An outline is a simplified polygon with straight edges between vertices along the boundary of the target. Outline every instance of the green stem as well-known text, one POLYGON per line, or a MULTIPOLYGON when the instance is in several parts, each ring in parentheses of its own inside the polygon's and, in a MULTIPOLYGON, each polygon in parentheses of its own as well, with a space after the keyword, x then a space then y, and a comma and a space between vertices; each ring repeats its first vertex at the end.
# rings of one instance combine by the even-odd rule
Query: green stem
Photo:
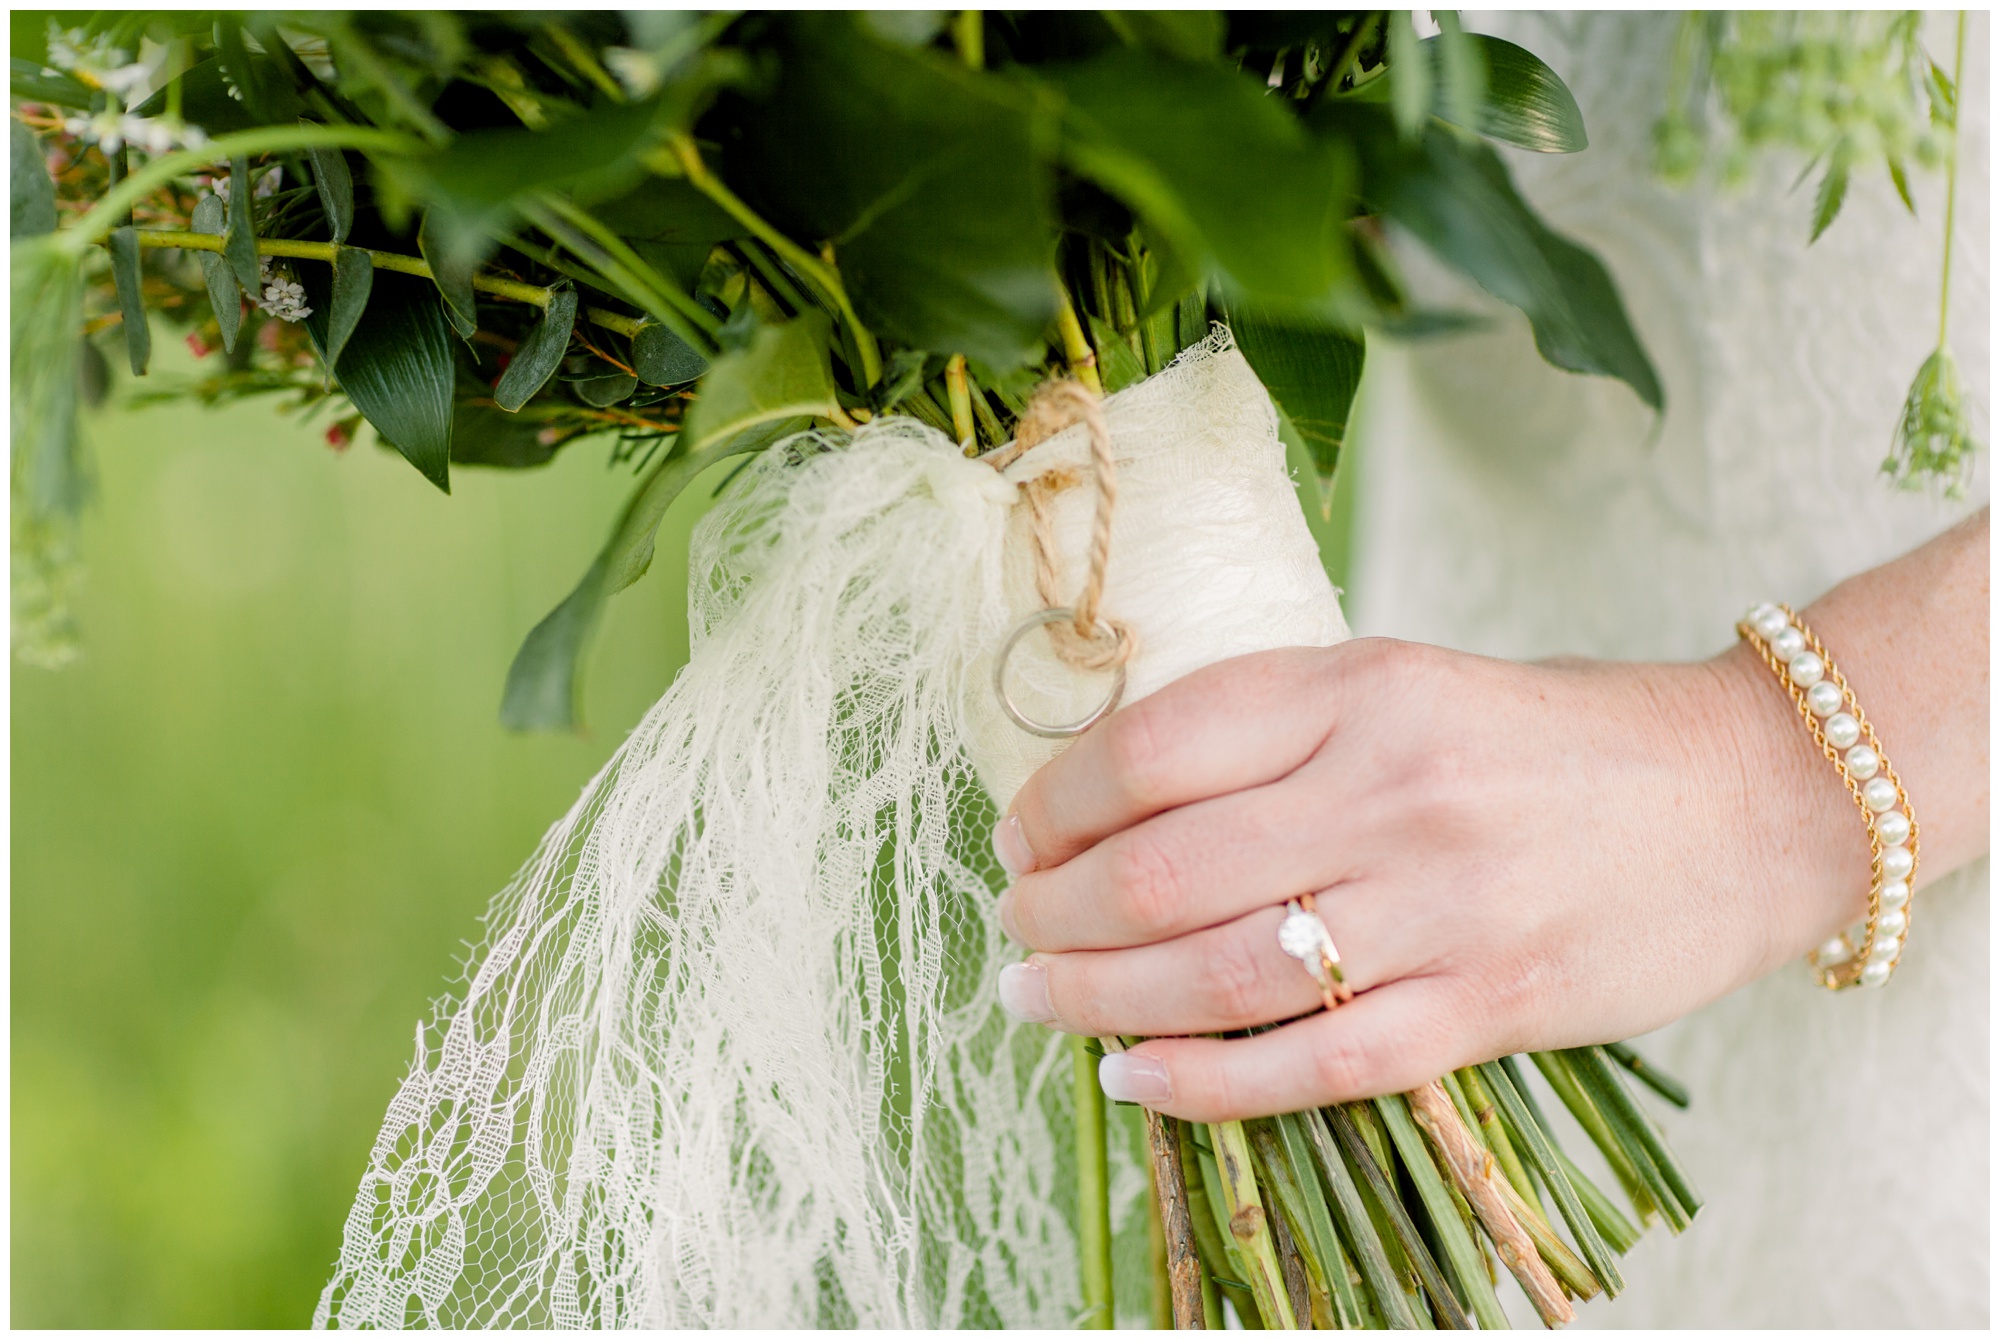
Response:
POLYGON ((662 276, 630 247, 616 232, 563 196, 547 192, 541 202, 560 219, 592 242, 646 292, 656 295, 704 333, 711 335, 720 327, 720 321, 707 309, 662 276))
POLYGON ((690 182, 768 246, 825 295, 852 333, 862 365, 861 372, 866 386, 872 388, 881 378, 880 346, 855 313, 836 268, 814 256, 760 217, 708 169, 692 137, 678 133, 670 137, 669 146, 690 182))
POLYGON ((1091 1039, 1076 1034, 1071 1038, 1079 1209, 1079 1239, 1084 1310, 1078 1324, 1082 1329, 1112 1329, 1114 1325, 1106 1103, 1097 1075, 1097 1060, 1091 1050, 1091 1039))
POLYGON ((365 152, 408 153, 421 147, 407 136, 368 127, 345 125, 305 124, 259 127, 217 137, 200 148, 183 150, 155 158, 110 189, 78 222, 58 235, 79 256, 84 248, 102 241, 137 203, 178 176, 237 157, 317 147, 350 148, 365 152))
POLYGON ((1945 219, 1944 253, 1941 282, 1938 345, 1940 351, 1945 347, 1947 339, 1950 282, 1955 226, 1955 200, 1958 175, 1958 109, 1962 102, 1962 76, 1965 45, 1966 14, 1963 10, 1958 14, 1956 52, 1954 60, 1952 138, 1947 165, 1947 195, 1945 219))
POLYGON ((621 264, 616 257, 605 253, 593 240, 573 227, 556 211, 539 202, 522 206, 523 217, 596 269, 607 282, 601 286, 621 291, 621 295, 645 309, 647 313, 695 349, 712 357, 718 348, 709 333, 693 323, 671 302, 640 276, 621 264))
POLYGON ((1065 360, 1078 380, 1094 394, 1102 395, 1103 387, 1097 371, 1095 352, 1084 334, 1066 287, 1058 280, 1056 286, 1058 297, 1057 323, 1065 360))
MULTIPOLYGON (((434 280, 430 265, 420 258, 362 248, 342 247, 332 243, 262 237, 257 240, 257 254, 334 263, 340 250, 361 251, 368 255, 374 267, 434 280)), ((225 242, 221 235, 163 230, 137 230, 139 246, 146 249, 185 249, 221 253, 225 242)), ((495 296, 547 308, 554 289, 489 275, 474 275, 473 288, 495 296)), ((582 313, 595 324, 630 337, 644 324, 641 319, 589 306, 582 313)))
POLYGON ((953 19, 952 32, 955 47, 963 63, 970 69, 979 70, 984 68, 983 24, 982 12, 977 10, 963 10, 953 19))
POLYGON ((1221 1183, 1222 1203, 1229 1228, 1250 1276, 1247 1281, 1267 1329, 1299 1330, 1278 1258, 1266 1209, 1254 1175, 1247 1135, 1242 1122, 1226 1122, 1208 1126, 1221 1183))

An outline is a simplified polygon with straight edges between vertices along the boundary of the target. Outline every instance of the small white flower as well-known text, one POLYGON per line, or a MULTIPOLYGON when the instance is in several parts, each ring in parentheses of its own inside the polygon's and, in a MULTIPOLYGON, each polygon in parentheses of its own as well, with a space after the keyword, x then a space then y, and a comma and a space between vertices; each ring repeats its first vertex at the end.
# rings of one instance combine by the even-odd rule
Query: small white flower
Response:
POLYGON ((651 53, 625 47, 610 47, 602 53, 603 64, 619 81, 629 96, 635 99, 645 99, 658 89, 662 81, 662 72, 658 62, 651 53))
POLYGON ((269 315, 283 321, 295 323, 310 315, 312 310, 305 305, 305 293, 302 285, 294 279, 273 269, 273 257, 259 256, 259 263, 263 286, 262 296, 258 301, 259 308, 269 315))

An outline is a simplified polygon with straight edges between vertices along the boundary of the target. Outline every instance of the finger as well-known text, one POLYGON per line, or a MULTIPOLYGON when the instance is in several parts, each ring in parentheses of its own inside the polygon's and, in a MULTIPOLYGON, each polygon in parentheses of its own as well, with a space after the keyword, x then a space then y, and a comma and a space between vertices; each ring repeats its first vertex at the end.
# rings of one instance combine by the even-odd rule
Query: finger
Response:
POLYGON ((1477 1020, 1441 976, 1406 978, 1357 996, 1351 1003, 1251 1037, 1225 1040, 1202 1038, 1152 1039, 1123 1054, 1106 1056, 1098 1071, 1106 1096, 1191 1121, 1213 1122, 1245 1119, 1405 1091, 1482 1057, 1477 1020))
POLYGON ((1017 795, 995 841, 1012 873, 1058 865, 1108 835, 1166 809, 1278 779, 1304 762, 1324 739, 1331 717, 1315 687, 1325 650, 1290 648, 1236 658, 1196 671, 1110 716, 1037 772, 1017 795))
POLYGON ((1286 780, 1185 805, 1108 837, 1060 866, 1024 874, 1003 894, 997 909, 1003 927, 1017 942, 1044 952, 1123 948, 1170 939, 1336 884, 1352 871, 1360 843, 1351 835, 1356 821, 1322 781, 1309 786, 1286 780))
MULTIPOLYGON (((1271 906, 1220 926, 1156 944, 1123 950, 1041 954, 1002 970, 1001 1001, 1015 1017, 1090 1036, 1129 1035, 1154 1036, 1221 1032, 1290 1019, 1321 1007, 1324 999, 1310 970, 1279 948, 1278 931, 1286 909, 1271 906)), ((1341 955, 1346 981, 1352 990, 1365 991, 1423 968, 1427 960, 1420 935, 1379 890, 1350 887, 1318 897, 1319 910, 1341 955)))

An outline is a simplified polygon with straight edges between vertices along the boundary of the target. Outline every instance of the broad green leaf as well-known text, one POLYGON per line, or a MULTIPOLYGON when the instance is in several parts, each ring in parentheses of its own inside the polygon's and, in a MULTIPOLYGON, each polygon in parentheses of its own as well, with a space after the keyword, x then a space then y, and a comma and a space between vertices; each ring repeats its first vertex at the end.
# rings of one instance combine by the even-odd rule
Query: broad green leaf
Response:
POLYGON ((1299 313, 1331 314, 1353 275, 1345 233, 1351 175, 1342 148, 1310 138, 1284 106, 1268 98, 1258 82, 1220 64, 1188 65, 1139 49, 1119 49, 1080 65, 1048 67, 1045 77, 1066 96, 1063 154, 1072 166, 1127 202, 1182 260, 1220 281, 1226 291, 1299 313))
POLYGON ((792 430, 807 426, 810 420, 796 419, 765 425, 765 433, 736 436, 701 451, 689 451, 684 440, 651 470, 628 504, 610 538, 573 591, 528 634, 509 669, 501 710, 502 723, 514 730, 572 729, 580 722, 582 691, 581 661, 610 596, 638 579, 650 564, 656 531, 669 506, 688 484, 712 464, 731 455, 756 450, 792 430))
MULTIPOLYGON (((369 303, 333 368, 340 387, 381 436, 442 491, 448 492, 455 375, 451 335, 433 285, 419 278, 386 272, 376 277, 369 303)), ((301 282, 307 287, 311 313, 305 321, 323 358, 329 342, 330 282, 324 267, 310 266, 302 268, 301 282)))
POLYGON ((13 120, 10 131, 10 209, 11 237, 16 240, 54 232, 57 226, 56 193, 38 137, 24 122, 13 120))
POLYGON ((345 243, 354 218, 354 200, 351 173, 342 150, 332 147, 316 147, 308 150, 317 192, 334 244, 345 243))
POLYGON ((1412 11, 1390 11, 1388 19, 1388 80, 1390 100, 1398 133, 1406 140, 1419 136, 1432 105, 1435 81, 1433 64, 1416 37, 1412 11))
POLYGON ((555 373, 568 349, 578 305, 575 288, 564 286, 554 291, 546 312, 519 345, 494 391, 494 399, 503 411, 517 411, 542 388, 555 373))
POLYGON ((597 408, 606 408, 623 402, 634 394, 638 385, 637 378, 627 373, 615 372, 581 379, 571 383, 571 389, 584 404, 597 408))
POLYGON ((1479 101, 1473 128, 1484 135, 1521 148, 1539 152, 1566 153, 1579 152, 1589 145, 1581 111, 1567 86, 1553 70, 1533 54, 1510 42, 1483 34, 1465 34, 1465 40, 1484 57, 1486 73, 1484 97, 1479 101))
MULTIPOLYGON (((232 352, 243 318, 242 290, 228 259, 221 253, 202 251, 197 253, 225 352, 232 352)), ((196 204, 191 216, 191 229, 196 232, 220 236, 226 232, 228 211, 221 197, 212 194, 204 197, 196 204)))
POLYGON ((342 353, 364 314, 373 286, 374 267, 368 253, 358 248, 340 247, 332 271, 332 282, 326 342, 325 360, 329 369, 337 365, 342 353))
MULTIPOLYGON (((183 118, 213 135, 254 127, 260 123, 242 101, 230 96, 230 85, 220 58, 211 57, 186 70, 176 81, 181 87, 183 118)), ((135 115, 149 118, 164 115, 168 101, 168 90, 162 87, 133 110, 135 115)))
POLYGON ((441 239, 430 214, 426 214, 418 230, 418 249, 430 266, 437 292, 442 300, 447 318, 459 336, 469 340, 478 329, 475 292, 473 278, 479 262, 478 245, 472 238, 463 236, 441 239))
POLYGON ((1049 264, 1054 244, 1047 169, 1053 117, 1046 100, 1018 82, 968 70, 942 53, 895 48, 865 35, 848 15, 823 13, 792 16, 775 47, 781 75, 769 101, 745 106, 741 134, 720 164, 732 182, 793 235, 832 240, 840 273, 864 321, 896 342, 943 353, 958 352, 996 369, 1009 371, 1037 358, 1055 304, 1049 264))
POLYGON ((1147 373, 1143 363, 1127 342, 1112 326, 1093 315, 1089 319, 1091 341, 1095 346, 1099 375, 1107 392, 1114 392, 1143 379, 1147 373))
POLYGON ((1837 158, 1828 167, 1817 188, 1810 241, 1814 243, 1838 215, 1843 205, 1849 181, 1849 168, 1844 160, 1837 158))
POLYGON ((1462 125, 1475 125, 1487 95, 1488 69, 1471 36, 1464 31, 1456 11, 1442 10, 1432 14, 1441 27, 1440 34, 1426 42, 1435 58, 1436 104, 1447 121, 1462 125))
POLYGON ((145 376, 151 352, 150 332, 144 303, 139 243, 136 228, 128 226, 113 230, 107 242, 121 314, 125 343, 132 373, 136 376, 145 376))
POLYGON ((251 52, 245 42, 241 20, 237 15, 225 13, 214 24, 218 53, 225 75, 238 94, 242 105, 258 123, 266 124, 294 120, 306 109, 283 72, 276 68, 267 54, 251 52))
POLYGON ((592 207, 597 219, 626 238, 677 244, 698 245, 706 249, 712 244, 748 235, 746 227, 683 178, 648 177, 632 189, 592 207))
POLYGON ((665 326, 649 322, 632 337, 631 345, 634 369, 640 381, 653 386, 673 386, 692 381, 703 375, 709 367, 708 360, 665 326))
POLYGON ((1625 381, 1650 408, 1663 409, 1664 389, 1629 319, 1610 275, 1595 254, 1550 230, 1519 195, 1502 160, 1484 143, 1467 145, 1448 134, 1428 134, 1414 146, 1398 143, 1378 108, 1322 104, 1313 121, 1324 129, 1347 136, 1362 151, 1365 197, 1386 215, 1411 232, 1437 256, 1528 316, 1540 351, 1549 363, 1567 370, 1613 376, 1625 381))
POLYGON ((763 424, 805 416, 832 417, 838 409, 829 361, 830 322, 824 313, 811 309, 791 321, 757 328, 746 348, 721 355, 701 383, 700 394, 688 412, 684 425, 685 450, 698 453, 763 424))
MULTIPOLYGON (((503 411, 491 404, 460 398, 455 402, 451 452, 452 464, 512 469, 532 468, 546 463, 560 450, 560 439, 544 440, 545 423, 532 417, 503 411)), ((483 393, 484 386, 472 388, 483 393)))
POLYGON ((254 299, 262 293, 261 267, 257 251, 253 220, 254 183, 245 158, 232 159, 229 180, 228 221, 224 244, 224 253, 239 283, 254 299))
POLYGON ((92 108, 93 90, 64 72, 16 57, 10 57, 10 83, 12 96, 20 101, 55 105, 88 112, 92 108))
POLYGON ((1273 320, 1243 304, 1231 304, 1229 322, 1241 352, 1301 440, 1314 467, 1323 505, 1330 507, 1333 481, 1347 434, 1351 410, 1361 380, 1366 354, 1365 342, 1356 334, 1328 327, 1309 327, 1273 320))
POLYGON ((1146 11, 1136 10, 1102 10, 1100 15, 1127 44, 1147 47, 1178 59, 1191 62, 1213 60, 1221 54, 1226 25, 1225 16, 1219 11, 1187 10, 1146 11))

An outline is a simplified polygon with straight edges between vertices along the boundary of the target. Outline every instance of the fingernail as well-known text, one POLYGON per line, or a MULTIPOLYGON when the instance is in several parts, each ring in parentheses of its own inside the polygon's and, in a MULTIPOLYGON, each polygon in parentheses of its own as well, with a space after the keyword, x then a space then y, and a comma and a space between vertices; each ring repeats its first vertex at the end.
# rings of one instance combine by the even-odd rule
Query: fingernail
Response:
POLYGON ((1048 1023, 1055 1018, 1048 989, 1046 969, 1032 961, 1007 965, 1001 970, 998 980, 998 996, 1003 1009, 1016 1020, 1026 1023, 1048 1023))
POLYGON ((1171 1100, 1172 1089, 1167 1070, 1162 1063, 1147 1056, 1131 1053, 1113 1053, 1105 1056, 1099 1064, 1098 1073, 1100 1085, 1106 1097, 1113 1101, 1130 1102, 1154 1106, 1171 1100))
POLYGON ((1010 878, 1016 878, 1035 869, 1035 857, 1025 838, 1019 818, 1009 814, 994 827, 992 845, 997 859, 1010 878))
POLYGON ((997 905, 996 914, 1004 936, 1012 943, 1018 946, 1026 945, 1016 927, 1013 908, 1015 896, 1011 888, 1003 893, 997 905))

